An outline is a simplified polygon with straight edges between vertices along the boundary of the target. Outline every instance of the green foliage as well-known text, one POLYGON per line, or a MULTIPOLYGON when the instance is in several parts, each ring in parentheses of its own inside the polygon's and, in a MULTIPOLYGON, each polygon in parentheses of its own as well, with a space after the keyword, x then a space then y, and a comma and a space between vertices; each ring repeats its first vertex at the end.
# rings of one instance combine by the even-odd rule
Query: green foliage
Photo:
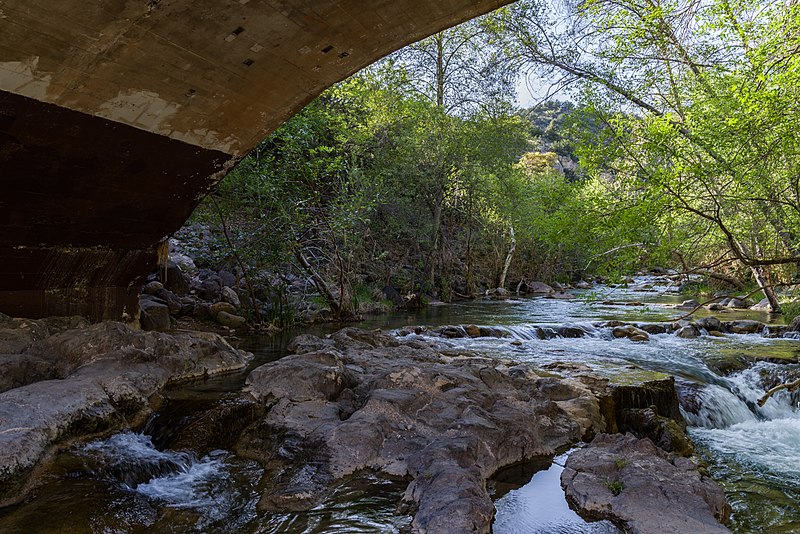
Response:
MULTIPOLYGON (((506 9, 498 25, 510 61, 525 65, 533 72, 573 84, 571 89, 591 118, 603 126, 574 150, 583 168, 597 180, 598 198, 607 213, 629 212, 631 218, 621 218, 620 232, 630 232, 636 219, 646 221, 640 238, 654 258, 668 259, 674 250, 688 263, 729 269, 737 265, 748 268, 769 299, 775 300, 769 285, 773 276, 790 276, 800 257, 800 197, 797 180, 800 62, 796 51, 800 43, 800 7, 795 3, 713 0, 700 4, 686 0, 641 4, 630 1, 590 0, 576 4, 564 3, 557 6, 537 1, 522 1, 506 9), (773 266, 786 265, 782 273, 773 266)), ((618 233, 616 243, 631 242, 630 237, 618 233)), ((538 127, 544 139, 548 128, 538 127)))
POLYGON ((622 481, 618 480, 608 480, 607 478, 606 483, 607 488, 611 491, 612 495, 617 496, 625 489, 625 485, 622 481))
MULTIPOLYGON (((591 0, 561 5, 568 17, 537 1, 520 1, 490 17, 432 36, 326 91, 250 153, 194 215, 209 224, 224 218, 237 255, 257 271, 292 272, 312 281, 326 306, 340 316, 353 315, 363 303, 376 301, 372 290, 388 285, 404 293, 424 293, 447 300, 518 280, 570 281, 590 273, 617 279, 642 266, 705 265, 729 272, 751 271, 762 286, 772 277, 790 276, 800 252, 800 187, 798 181, 800 110, 799 7, 710 0, 701 7, 687 0, 639 5, 628 1, 591 0), (577 104, 552 101, 519 112, 510 105, 509 84, 517 67, 570 83, 577 104)), ((258 297, 274 310, 292 306, 285 287, 270 281, 272 289, 258 297)))
POLYGON ((783 313, 783 319, 785 324, 789 324, 794 319, 800 315, 800 300, 792 300, 787 302, 783 302, 781 305, 781 309, 783 313))

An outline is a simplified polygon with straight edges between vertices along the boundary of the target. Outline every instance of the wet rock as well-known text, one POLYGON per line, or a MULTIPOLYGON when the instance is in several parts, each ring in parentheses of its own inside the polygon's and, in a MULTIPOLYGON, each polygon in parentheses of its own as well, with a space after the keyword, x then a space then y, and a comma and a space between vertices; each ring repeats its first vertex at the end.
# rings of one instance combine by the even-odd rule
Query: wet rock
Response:
POLYGON ((646 332, 651 335, 656 335, 661 334, 668 333, 669 329, 668 329, 667 325, 661 324, 654 324, 641 324, 635 325, 640 329, 646 332))
POLYGON ((706 360, 706 364, 710 370, 719 375, 726 376, 736 373, 748 368, 753 363, 753 359, 749 357, 746 353, 730 353, 728 354, 711 354, 706 360))
POLYGON ((601 321, 593 325, 599 328, 608 328, 623 327, 629 324, 622 321, 614 320, 609 320, 607 321, 601 321))
POLYGON ((565 325, 559 325, 553 328, 553 329, 558 337, 567 338, 579 338, 584 337, 587 333, 584 329, 577 326, 565 325))
POLYGON ((535 294, 550 294, 554 292, 554 289, 550 286, 542 282, 536 281, 528 284, 528 293, 535 294))
POLYGON ((235 329, 240 327, 246 324, 246 318, 238 315, 232 314, 228 312, 224 311, 220 311, 216 314, 215 319, 220 325, 235 329))
POLYGON ((652 406, 642 409, 629 409, 623 413, 621 426, 639 438, 648 438, 662 450, 686 457, 691 456, 694 452, 694 446, 685 431, 685 426, 672 419, 659 415, 657 407, 652 406))
POLYGON ((588 387, 598 400, 605 424, 605 432, 619 432, 638 431, 635 427, 627 426, 630 421, 628 414, 631 410, 652 409, 659 415, 675 421, 681 428, 685 427, 676 390, 674 377, 661 373, 646 370, 633 366, 627 366, 616 369, 613 377, 599 376, 588 367, 577 364, 556 363, 544 367, 579 381, 588 387))
POLYGON ((171 329, 172 325, 170 314, 170 310, 167 304, 160 300, 153 298, 143 298, 150 295, 143 295, 140 301, 140 320, 141 328, 146 331, 152 331, 165 332, 171 329))
POLYGON ((714 482, 700 474, 695 464, 688 459, 670 454, 654 446, 650 440, 630 436, 601 434, 589 446, 571 454, 561 475, 561 484, 569 501, 586 517, 608 519, 624 526, 626 531, 642 534, 685 533, 726 533, 730 531, 719 522, 728 522, 730 508, 720 487, 714 482))
POLYGON ((690 415, 697 416, 703 407, 703 390, 707 386, 685 380, 676 380, 676 391, 678 396, 681 409, 690 415))
POLYGON ((760 333, 765 327, 764 323, 752 320, 739 320, 735 321, 731 321, 723 323, 728 332, 736 334, 749 334, 760 333))
MULTIPOLYGON (((332 334, 335 347, 320 339, 320 351, 294 355, 258 368, 247 379, 249 394, 265 406, 266 415, 244 432, 236 447, 237 454, 256 459, 268 468, 269 481, 258 507, 263 510, 306 509, 314 505, 333 481, 367 468, 391 475, 412 478, 404 498, 404 508, 414 514, 413 527, 418 532, 489 532, 494 508, 484 485, 488 477, 504 466, 549 453, 585 435, 591 429, 603 425, 596 399, 586 387, 574 381, 539 376, 530 369, 515 362, 484 358, 462 352, 448 356, 437 350, 436 345, 415 339, 405 342, 378 332, 348 329, 332 334)), ((314 345, 307 336, 300 345, 314 345)))
POLYGON ((681 327, 675 331, 675 336, 686 339, 691 339, 696 338, 700 336, 700 332, 696 326, 692 325, 689 325, 681 327))
POLYGON ((479 326, 480 333, 480 337, 489 337, 506 338, 511 337, 511 333, 506 330, 495 327, 487 326, 479 326))
POLYGON ((241 307, 241 302, 236 292, 229 286, 224 286, 221 291, 221 298, 223 302, 229 303, 236 308, 241 307))
POLYGON ((649 336, 647 332, 632 325, 628 325, 624 326, 619 326, 612 329, 612 335, 616 338, 626 338, 636 342, 644 342, 649 341, 649 336))
POLYGON ((721 331, 723 327, 721 322, 718 318, 710 316, 711 317, 706 317, 696 320, 695 323, 696 327, 703 329, 709 332, 714 331, 721 331))
POLYGON ((204 455, 214 450, 231 448, 238 437, 244 429, 263 415, 263 406, 250 399, 244 398, 224 399, 208 409, 204 410, 177 429, 164 446, 174 450, 188 450, 200 455, 204 455))
POLYGON ((771 338, 776 338, 783 337, 789 330, 787 326, 781 325, 765 325, 762 334, 764 337, 771 338))
POLYGON ((575 284, 576 289, 591 289, 592 285, 591 283, 584 281, 580 281, 575 284))
POLYGON ((685 309, 692 309, 700 307, 700 303, 695 300, 691 299, 689 300, 684 300, 679 306, 678 304, 678 308, 685 309))
POLYGON ((0 505, 16 501, 23 496, 23 490, 30 485, 29 477, 37 464, 47 457, 52 448, 68 439, 119 429, 142 420, 150 409, 148 400, 169 382, 242 368, 253 355, 232 348, 222 337, 207 333, 183 333, 172 335, 134 330, 121 323, 108 322, 77 329, 65 330, 35 342, 17 357, 38 366, 42 360, 50 363, 52 368, 57 370, 60 380, 37 381, 0 393, 0 505))
POLYGON ((751 310, 764 311, 771 311, 771 306, 768 299, 765 297, 760 301, 756 304, 750 307, 751 310))
POLYGON ((433 333, 442 337, 447 338, 453 339, 460 338, 471 337, 463 326, 458 326, 448 325, 435 329, 433 333))
POLYGON ((547 298, 566 300, 568 300, 576 298, 573 294, 561 291, 557 291, 547 295, 547 298))
POLYGON ((471 324, 470 325, 466 325, 464 328, 468 336, 472 338, 481 337, 481 330, 478 326, 471 324))

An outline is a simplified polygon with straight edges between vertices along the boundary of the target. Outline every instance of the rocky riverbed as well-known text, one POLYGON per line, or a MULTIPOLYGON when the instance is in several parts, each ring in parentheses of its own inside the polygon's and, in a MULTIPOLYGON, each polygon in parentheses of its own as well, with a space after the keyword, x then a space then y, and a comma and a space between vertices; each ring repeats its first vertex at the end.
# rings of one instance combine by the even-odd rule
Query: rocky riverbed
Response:
MULTIPOLYGON (((503 467, 542 457, 552 457, 556 452, 603 431, 630 432, 628 440, 650 444, 634 446, 640 460, 650 468, 652 477, 636 477, 636 491, 625 494, 627 500, 643 499, 639 511, 661 507, 658 496, 664 488, 697 486, 701 489, 681 495, 680 500, 705 511, 703 515, 725 521, 724 494, 714 482, 701 475, 692 461, 655 447, 653 441, 678 454, 691 454, 691 445, 684 433, 672 377, 655 373, 627 372, 629 379, 616 381, 594 375, 588 368, 571 365, 536 371, 529 366, 451 349, 448 345, 349 328, 327 337, 299 336, 292 344, 293 355, 255 369, 248 379, 248 394, 265 408, 265 415, 243 433, 235 448, 238 455, 257 460, 267 467, 267 482, 258 507, 265 511, 309 509, 317 504, 335 481, 364 469, 410 480, 400 509, 414 516, 412 525, 415 532, 444 533, 489 532, 494 508, 486 487, 487 479, 503 467)), ((627 506, 604 507, 602 516, 636 532, 657 532, 665 514, 677 523, 686 509, 665 510, 662 515, 630 513, 627 506)), ((581 511, 598 518, 594 505, 613 493, 607 485, 596 484, 587 491, 592 498, 573 500, 581 511)), ((710 533, 727 531, 715 521, 710 533)))
POLYGON ((141 425, 148 414, 158 406, 158 393, 169 383, 243 368, 253 355, 234 348, 218 335, 200 332, 182 332, 171 334, 137 331, 121 323, 109 322, 89 325, 81 318, 54 318, 39 320, 14 319, 0 314, 0 476, 0 505, 17 502, 36 479, 36 470, 60 447, 66 446, 73 441, 141 425))
MULTIPOLYGON (((260 513, 310 509, 323 500, 333 487, 354 474, 371 472, 408 484, 398 510, 413 516, 412 529, 416 532, 437 533, 490 532, 494 510, 486 481, 501 469, 535 459, 548 458, 583 441, 605 442, 604 431, 636 441, 637 457, 655 476, 621 480, 636 492, 619 491, 626 501, 645 499, 638 510, 621 504, 608 484, 575 485, 565 478, 564 486, 580 488, 571 501, 590 517, 598 517, 597 503, 611 502, 598 514, 634 531, 653 532, 663 517, 636 512, 660 505, 645 498, 672 487, 699 487, 701 491, 687 491, 679 500, 717 520, 725 520, 722 491, 684 457, 692 453, 671 376, 624 367, 615 378, 574 363, 550 364, 543 368, 457 348, 448 341, 347 328, 324 338, 301 334, 290 345, 291 355, 251 371, 245 391, 215 408, 174 436, 172 446, 204 453, 222 447, 264 466, 258 509, 260 513)), ((139 429, 146 415, 158 407, 159 391, 173 381, 243 368, 252 355, 235 349, 216 334, 179 332, 171 334, 136 331, 116 322, 87 325, 78 319, 21 320, 2 317, 0 336, 3 369, 0 398, 0 477, 3 503, 17 502, 39 480, 37 473, 60 447, 125 428, 139 429)), ((608 459, 599 454, 595 463, 576 452, 582 474, 594 465, 603 473, 608 459)), ((686 509, 675 507, 675 518, 686 509)), ((716 523, 713 532, 726 530, 716 523)))

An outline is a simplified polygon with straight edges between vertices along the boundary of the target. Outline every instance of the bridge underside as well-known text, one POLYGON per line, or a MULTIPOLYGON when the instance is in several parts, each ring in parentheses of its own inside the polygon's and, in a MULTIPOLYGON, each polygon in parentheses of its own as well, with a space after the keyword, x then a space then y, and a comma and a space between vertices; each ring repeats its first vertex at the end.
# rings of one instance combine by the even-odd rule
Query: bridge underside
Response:
POLYGON ((508 0, 341 0, 59 0, 6 0, 0 3, 0 300, 0 313, 29 317, 78 314, 97 319, 136 319, 140 284, 155 265, 158 244, 180 227, 203 196, 255 145, 328 86, 406 44, 498 7, 508 0))

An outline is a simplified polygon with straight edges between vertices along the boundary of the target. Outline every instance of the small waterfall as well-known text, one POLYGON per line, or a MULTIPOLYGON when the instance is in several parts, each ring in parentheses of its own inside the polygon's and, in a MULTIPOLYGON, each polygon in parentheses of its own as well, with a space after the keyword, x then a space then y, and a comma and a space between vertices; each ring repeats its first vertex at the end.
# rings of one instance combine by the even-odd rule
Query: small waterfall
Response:
POLYGON ((698 398, 692 406, 700 408, 694 411, 683 406, 684 415, 690 425, 690 436, 723 457, 732 458, 734 462, 760 474, 766 480, 773 478, 791 486, 800 486, 800 455, 796 454, 800 446, 800 413, 797 408, 800 394, 781 391, 773 395, 762 408, 756 403, 770 387, 797 378, 798 370, 796 365, 778 364, 762 362, 728 377, 726 388, 718 385, 708 385, 697 390, 698 398))
POLYGON ((183 451, 157 450, 150 437, 144 434, 124 432, 103 440, 87 444, 82 452, 88 471, 99 477, 121 485, 129 490, 163 502, 174 507, 206 507, 214 503, 214 498, 204 490, 208 483, 224 475, 224 463, 227 453, 217 451, 199 459, 192 453, 183 451))
POLYGON ((90 471, 107 479, 114 480, 135 491, 142 484, 154 479, 190 470, 197 460, 192 453, 180 451, 160 451, 155 448, 150 437, 144 434, 125 432, 111 436, 107 439, 86 444, 83 451, 90 471))
POLYGON ((683 414, 690 426, 714 429, 726 428, 741 423, 780 419, 791 419, 800 417, 796 409, 800 400, 800 392, 791 393, 783 391, 773 395, 763 407, 758 406, 758 401, 768 389, 778 384, 794 379, 797 370, 788 366, 765 363, 760 363, 720 380, 717 384, 695 385, 683 384, 680 388, 683 414))
POLYGON ((536 324, 505 326, 496 326, 492 328, 504 334, 496 337, 508 337, 522 341, 561 338, 600 337, 600 331, 590 323, 565 323, 563 324, 536 324))
POLYGON ((710 384, 700 388, 682 388, 681 403, 681 411, 689 426, 707 428, 725 428, 738 423, 758 420, 756 416, 745 401, 724 387, 710 384), (687 390, 692 392, 687 394, 687 390))

